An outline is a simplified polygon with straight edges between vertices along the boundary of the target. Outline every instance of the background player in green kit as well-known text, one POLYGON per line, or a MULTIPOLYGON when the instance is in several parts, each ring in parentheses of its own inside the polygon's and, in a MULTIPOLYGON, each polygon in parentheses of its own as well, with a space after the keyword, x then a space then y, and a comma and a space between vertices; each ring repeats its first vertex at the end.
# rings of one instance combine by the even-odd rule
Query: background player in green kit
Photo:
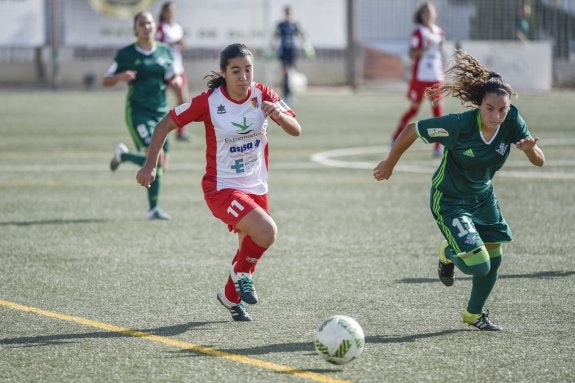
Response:
POLYGON ((409 124, 396 141, 387 158, 379 163, 373 170, 374 178, 379 181, 389 179, 399 159, 418 137, 427 143, 440 142, 445 148, 441 163, 433 176, 430 199, 432 213, 446 241, 440 245, 438 274, 443 284, 450 286, 454 283, 454 265, 464 273, 472 276, 472 288, 467 307, 463 314, 464 322, 481 330, 498 331, 502 328, 490 321, 483 307, 496 282, 502 258, 501 244, 512 240, 511 230, 501 214, 498 202, 493 191, 492 178, 503 165, 508 157, 512 145, 524 152, 530 162, 536 166, 542 166, 545 161, 544 154, 537 144, 539 138, 532 137, 524 120, 510 100, 514 93, 511 87, 503 81, 500 75, 484 68, 469 54, 459 52, 456 56, 456 62, 446 73, 446 82, 428 90, 435 96, 450 94, 474 108, 463 113, 428 119, 409 124))
MULTIPOLYGON (((166 95, 166 88, 168 83, 181 81, 180 77, 175 74, 170 46, 155 41, 156 24, 150 12, 140 12, 134 16, 134 31, 137 41, 117 51, 114 61, 103 80, 103 86, 112 86, 120 82, 126 82, 129 88, 126 103, 125 116, 127 125, 138 152, 131 154, 125 144, 119 144, 116 148, 115 154, 110 164, 111 171, 115 171, 122 162, 127 161, 142 166, 146 159, 145 153, 150 143, 154 127, 166 114, 168 110, 166 95)), ((167 153, 169 149, 169 142, 167 141, 157 163, 157 177, 147 190, 149 205, 147 217, 151 219, 167 220, 171 217, 159 207, 158 202, 161 175, 167 167, 167 153)))

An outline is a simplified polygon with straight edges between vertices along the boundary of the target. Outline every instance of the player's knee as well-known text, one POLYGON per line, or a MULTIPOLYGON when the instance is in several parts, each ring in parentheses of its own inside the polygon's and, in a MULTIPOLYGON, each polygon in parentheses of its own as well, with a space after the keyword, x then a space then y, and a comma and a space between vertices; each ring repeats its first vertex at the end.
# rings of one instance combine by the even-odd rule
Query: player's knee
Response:
POLYGON ((483 277, 490 273, 491 268, 490 261, 487 261, 487 262, 473 266, 471 269, 472 271, 472 275, 475 277, 483 277))
POLYGON ((494 247, 493 246, 489 246, 488 245, 487 250, 490 260, 490 272, 493 273, 497 273, 500 266, 502 262, 503 257, 502 252, 502 248, 500 244, 499 245, 494 247))
POLYGON ((258 231, 257 238, 253 238, 255 242, 259 245, 263 247, 268 248, 275 242, 277 235, 277 227, 274 221, 271 220, 260 226, 258 231))
POLYGON ((465 264, 470 270, 471 274, 475 277, 482 277, 488 274, 491 270, 491 266, 490 257, 488 252, 485 247, 481 247, 460 257, 465 264))

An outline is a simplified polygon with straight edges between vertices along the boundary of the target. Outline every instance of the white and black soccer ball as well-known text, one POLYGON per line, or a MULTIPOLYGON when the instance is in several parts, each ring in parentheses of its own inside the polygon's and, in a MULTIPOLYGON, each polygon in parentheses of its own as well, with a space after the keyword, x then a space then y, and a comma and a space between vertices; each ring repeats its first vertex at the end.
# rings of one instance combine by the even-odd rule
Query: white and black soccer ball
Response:
POLYGON ((314 346, 319 355, 329 363, 341 365, 348 363, 361 355, 363 351, 365 343, 365 338, 363 330, 359 324, 352 318, 344 315, 335 315, 324 320, 316 331, 314 346))

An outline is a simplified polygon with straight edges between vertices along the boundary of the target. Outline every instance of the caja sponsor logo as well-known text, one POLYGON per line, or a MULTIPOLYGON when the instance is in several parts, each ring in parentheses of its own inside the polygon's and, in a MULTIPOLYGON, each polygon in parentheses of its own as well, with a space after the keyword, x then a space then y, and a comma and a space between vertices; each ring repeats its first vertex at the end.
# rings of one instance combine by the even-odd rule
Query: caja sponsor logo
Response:
POLYGON ((261 142, 258 138, 257 140, 250 142, 242 144, 244 145, 238 146, 234 146, 230 147, 229 152, 232 153, 241 153, 254 149, 254 148, 258 148, 261 142))

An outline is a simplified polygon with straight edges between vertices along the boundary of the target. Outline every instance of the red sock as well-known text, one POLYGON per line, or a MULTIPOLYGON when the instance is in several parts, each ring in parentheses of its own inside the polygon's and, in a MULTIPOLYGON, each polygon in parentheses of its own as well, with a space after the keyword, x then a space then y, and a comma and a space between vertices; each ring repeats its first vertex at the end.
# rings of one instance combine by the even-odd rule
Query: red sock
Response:
POLYGON ((418 110, 417 108, 411 107, 405 112, 405 113, 402 117, 397 127, 392 136, 393 140, 395 141, 404 129, 411 119, 413 117, 417 114, 418 110))
MULTIPOLYGON (((240 299, 240 298, 235 289, 235 287, 231 277, 230 278, 229 276, 226 284, 224 288, 226 298, 232 302, 233 303, 239 303, 240 299)), ((237 262, 238 257, 239 253, 239 249, 238 249, 232 261, 232 265, 237 262)))
MULTIPOLYGON (((235 272, 247 272, 251 274, 255 273, 255 268, 258 261, 267 249, 258 245, 247 235, 243 240, 240 249, 237 251, 232 263, 235 272)), ((236 291, 234 283, 230 276, 225 286, 225 295, 227 299, 234 303, 240 303, 240 298, 236 291)))
POLYGON ((234 270, 237 272, 247 272, 253 275, 257 263, 267 249, 258 245, 247 235, 243 240, 236 258, 235 266, 234 270))
POLYGON ((232 281, 231 277, 228 277, 228 279, 224 289, 225 291, 225 295, 228 300, 233 303, 236 304, 240 302, 240 298, 235 288, 234 282, 232 281))
POLYGON ((232 264, 236 263, 238 259, 239 255, 240 249, 237 249, 237 250, 234 257, 232 261, 232 264))

